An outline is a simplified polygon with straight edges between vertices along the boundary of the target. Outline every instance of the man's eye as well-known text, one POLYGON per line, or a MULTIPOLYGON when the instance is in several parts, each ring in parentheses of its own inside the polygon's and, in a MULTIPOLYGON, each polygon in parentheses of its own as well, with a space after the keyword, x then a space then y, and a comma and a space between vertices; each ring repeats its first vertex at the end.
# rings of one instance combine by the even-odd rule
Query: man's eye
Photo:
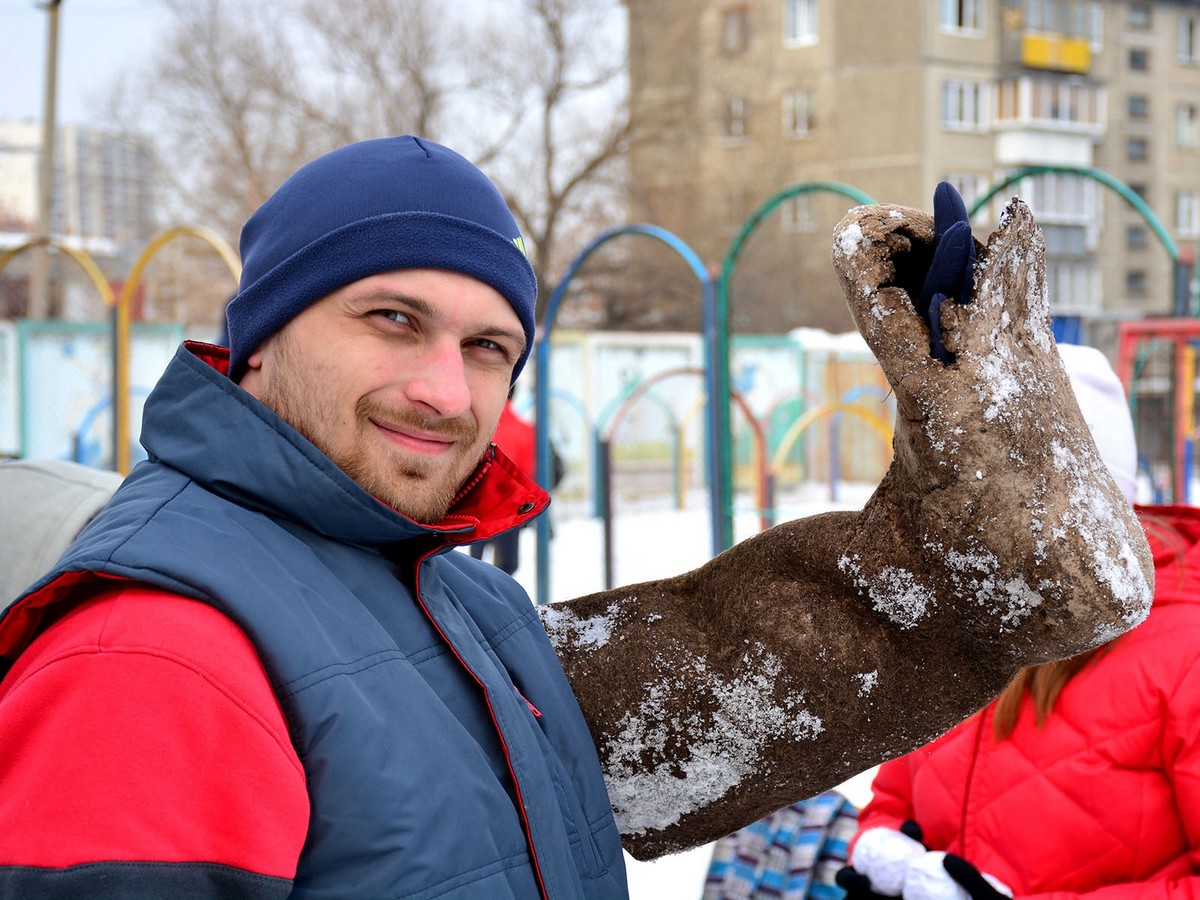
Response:
POLYGON ((408 323, 410 319, 409 315, 403 311, 395 309, 381 309, 376 311, 376 314, 395 322, 400 323, 408 323))

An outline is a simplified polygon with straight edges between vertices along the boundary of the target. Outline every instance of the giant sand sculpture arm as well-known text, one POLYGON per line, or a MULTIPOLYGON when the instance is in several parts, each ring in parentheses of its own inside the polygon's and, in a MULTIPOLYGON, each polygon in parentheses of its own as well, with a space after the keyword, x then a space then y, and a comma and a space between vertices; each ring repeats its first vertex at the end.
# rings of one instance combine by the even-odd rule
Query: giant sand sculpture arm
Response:
POLYGON ((789 522, 750 538, 688 574, 596 594, 543 608, 543 619, 593 733, 625 846, 636 858, 650 858, 712 841, 783 806, 831 787, 853 774, 925 743, 988 702, 1019 667, 1085 651, 1134 626, 1147 614, 1152 593, 1152 563, 1140 526, 1105 468, 1077 406, 1049 330, 1042 238, 1027 207, 1013 200, 986 248, 977 247, 974 303, 941 306, 942 339, 955 360, 950 366, 930 358, 930 332, 912 306, 934 246, 932 217, 918 210, 882 205, 852 209, 834 232, 834 262, 853 314, 896 394, 897 416, 891 467, 861 512, 835 512, 789 522))

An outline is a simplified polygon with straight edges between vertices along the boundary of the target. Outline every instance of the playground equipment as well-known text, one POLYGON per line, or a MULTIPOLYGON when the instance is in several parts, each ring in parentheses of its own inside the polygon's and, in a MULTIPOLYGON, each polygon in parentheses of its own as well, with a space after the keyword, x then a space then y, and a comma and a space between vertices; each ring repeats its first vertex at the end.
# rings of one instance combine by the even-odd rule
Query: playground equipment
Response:
POLYGON ((143 272, 151 257, 164 245, 176 237, 190 235, 205 241, 218 253, 233 275, 235 283, 240 279, 241 265, 237 255, 219 235, 209 229, 193 226, 176 226, 165 230, 154 237, 140 253, 123 285, 119 295, 115 295, 108 280, 90 254, 54 238, 39 237, 23 243, 0 254, 0 273, 18 255, 34 247, 49 245, 63 252, 82 267, 97 290, 105 307, 111 311, 113 332, 112 349, 112 410, 114 469, 124 475, 130 470, 129 409, 131 393, 129 375, 129 353, 132 299, 143 272))
MULTIPOLYGON (((649 391, 656 384, 669 378, 690 375, 705 378, 706 370, 699 368, 684 368, 661 372, 633 386, 614 411, 611 420, 603 431, 597 430, 597 486, 596 493, 601 505, 598 511, 604 522, 604 541, 605 585, 608 590, 615 586, 613 578, 613 548, 612 471, 611 448, 616 435, 629 412, 642 398, 650 396, 649 391)), ((756 439, 758 471, 758 503, 763 520, 760 526, 764 529, 772 524, 765 516, 770 504, 770 474, 767 457, 766 437, 762 427, 742 396, 736 390, 731 396, 741 409, 752 428, 756 439)), ((678 434, 678 424, 668 409, 672 433, 678 434)), ((677 446, 672 457, 678 460, 680 453, 677 446)))
POLYGON ((1118 327, 1118 355, 1117 372, 1125 388, 1133 413, 1141 467, 1153 486, 1155 502, 1188 503, 1197 431, 1195 421, 1196 348, 1200 340, 1200 318, 1165 318, 1123 322, 1118 327), (1162 478, 1150 460, 1164 460, 1162 478))
MULTIPOLYGON (((569 285, 587 259, 602 246, 614 238, 625 235, 641 235, 658 240, 677 253, 689 267, 699 283, 708 362, 703 370, 709 383, 709 436, 717 434, 717 409, 722 405, 714 399, 724 395, 717 390, 714 339, 714 292, 712 279, 700 258, 687 244, 667 230, 651 225, 631 225, 608 230, 589 243, 573 260, 553 293, 544 315, 535 349, 536 392, 537 482, 544 487, 550 483, 550 463, 548 417, 550 389, 550 341, 558 311, 569 285)), ((722 517, 719 504, 728 467, 718 451, 719 444, 710 437, 714 450, 709 454, 710 512, 714 555, 725 548, 728 538, 724 531, 726 520, 722 517)), ((542 515, 537 522, 537 555, 536 600, 540 605, 549 602, 549 521, 542 515)))
MULTIPOLYGON (((859 189, 832 181, 801 182, 778 191, 752 213, 731 243, 715 276, 691 249, 675 235, 654 225, 631 225, 605 231, 584 248, 571 263, 550 299, 534 350, 536 381, 534 412, 538 444, 538 482, 549 484, 549 398, 563 395, 550 384, 550 342, 559 305, 582 265, 597 248, 620 235, 641 235, 665 244, 682 258, 698 281, 702 318, 703 366, 695 372, 704 380, 705 452, 713 555, 733 544, 734 449, 729 403, 739 402, 756 437, 758 509, 764 528, 773 515, 773 485, 804 432, 817 420, 829 420, 830 491, 836 492, 839 478, 841 424, 849 418, 868 424, 886 443, 891 432, 884 420, 846 394, 846 390, 869 390, 862 384, 827 385, 821 395, 794 399, 795 421, 779 426, 775 416, 782 416, 783 403, 773 404, 764 425, 751 414, 748 399, 732 389, 730 375, 729 294, 733 272, 751 234, 784 202, 803 193, 831 192, 863 205, 876 202, 859 189)), ((976 200, 970 212, 975 213, 1003 189, 1025 178, 1048 173, 1075 175, 1092 179, 1118 194, 1144 218, 1170 257, 1174 275, 1173 309, 1180 322, 1177 329, 1157 320, 1141 331, 1129 325, 1122 327, 1122 375, 1133 403, 1146 402, 1139 376, 1163 341, 1173 348, 1170 472, 1173 498, 1186 500, 1195 432, 1192 404, 1195 335, 1191 320, 1187 320, 1189 268, 1166 229, 1138 194, 1106 173, 1089 167, 1038 165, 1015 169, 976 200)), ((115 468, 124 473, 129 469, 129 333, 131 300, 148 262, 165 243, 184 235, 205 240, 221 257, 236 281, 241 274, 237 255, 217 235, 203 228, 175 227, 158 234, 138 257, 117 296, 89 255, 52 239, 33 240, 0 255, 0 272, 15 255, 40 244, 52 244, 76 261, 91 279, 113 319, 113 387, 112 394, 115 468)), ((673 416, 676 503, 683 503, 684 433, 690 414, 680 419, 661 399, 650 398, 673 416)), ((537 602, 548 602, 549 524, 543 517, 537 527, 537 602)))

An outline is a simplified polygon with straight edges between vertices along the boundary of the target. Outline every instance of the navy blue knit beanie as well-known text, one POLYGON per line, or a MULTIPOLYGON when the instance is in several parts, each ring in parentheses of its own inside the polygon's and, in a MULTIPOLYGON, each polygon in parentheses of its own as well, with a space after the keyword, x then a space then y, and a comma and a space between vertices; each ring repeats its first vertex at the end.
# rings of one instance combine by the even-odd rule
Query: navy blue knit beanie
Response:
POLYGON ((308 163, 291 176, 245 223, 239 244, 243 265, 239 291, 225 309, 231 353, 230 378, 240 380, 252 353, 300 312, 330 293, 356 280, 388 271, 418 268, 442 269, 468 275, 493 287, 511 303, 524 327, 527 345, 514 369, 513 380, 522 369, 535 338, 536 280, 515 221, 499 191, 472 163, 446 147, 411 135, 353 143, 308 163))

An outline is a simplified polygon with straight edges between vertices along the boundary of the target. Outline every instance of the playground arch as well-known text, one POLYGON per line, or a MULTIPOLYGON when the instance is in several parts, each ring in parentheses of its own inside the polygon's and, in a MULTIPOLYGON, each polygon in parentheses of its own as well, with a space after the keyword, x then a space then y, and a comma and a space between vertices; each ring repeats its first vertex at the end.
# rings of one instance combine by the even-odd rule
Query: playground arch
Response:
MULTIPOLYGON (((679 367, 658 372, 637 383, 615 410, 600 441, 604 485, 603 494, 606 499, 606 506, 603 512, 605 557, 605 578, 606 590, 614 587, 613 568, 612 537, 613 514, 607 501, 611 496, 611 459, 609 449, 619 429, 634 406, 644 398, 652 396, 649 391, 656 385, 670 378, 693 375, 707 381, 709 372, 702 368, 694 367, 679 367)), ((758 466, 759 504, 762 531, 771 526, 766 512, 769 501, 769 475, 765 432, 743 395, 735 390, 730 397, 740 408, 751 426, 756 440, 758 466)))
POLYGON ((129 425, 130 412, 129 351, 131 324, 130 308, 133 295, 146 266, 157 251, 174 238, 187 235, 199 238, 215 249, 232 273, 235 283, 240 277, 241 265, 237 255, 219 235, 208 229, 196 226, 176 226, 164 230, 150 240, 133 265, 119 295, 115 295, 108 280, 90 254, 55 238, 38 237, 23 243, 0 254, 0 272, 19 254, 37 246, 49 245, 58 249, 80 265, 96 288, 106 308, 113 312, 113 438, 114 467, 120 474, 127 474, 130 468, 129 425))
MULTIPOLYGON (((705 369, 708 386, 710 435, 715 434, 718 401, 714 336, 715 297, 713 280, 703 262, 691 247, 671 232, 658 226, 643 224, 633 224, 607 230, 595 238, 573 259, 554 291, 544 314, 534 353, 536 380, 535 409, 535 430, 537 442, 537 482, 544 486, 550 483, 550 457, 548 420, 550 385, 549 357, 551 337, 556 316, 567 289, 586 260, 603 245, 620 236, 641 235, 662 242, 684 260, 699 282, 707 365, 705 369)), ((719 514, 719 503, 727 462, 721 458, 716 441, 709 437, 714 449, 709 455, 713 555, 726 548, 726 537, 721 531, 724 521, 719 514)), ((549 603, 549 521, 544 515, 537 520, 537 543, 536 602, 541 605, 549 603)))
POLYGON ((1187 274, 1181 262, 1178 247, 1162 222, 1140 195, 1125 184, 1108 173, 1093 167, 1065 165, 1039 165, 1021 166, 992 185, 972 204, 968 212, 969 217, 973 217, 1002 190, 1026 178, 1046 174, 1068 174, 1090 179, 1113 191, 1127 203, 1145 220, 1166 252, 1172 264, 1173 292, 1173 305, 1176 315, 1185 315, 1187 303, 1187 274))
MULTIPOLYGON (((714 325, 713 344, 714 396, 720 398, 729 396, 729 343, 728 320, 729 286, 737 261, 749 238, 764 220, 787 200, 806 193, 825 192, 840 195, 862 205, 872 205, 877 202, 869 195, 855 187, 834 181, 805 181, 784 188, 772 195, 746 219, 725 254, 715 288, 713 321, 714 325)), ((733 458, 731 422, 728 402, 713 403, 714 419, 712 432, 715 437, 714 455, 719 456, 728 468, 733 458)), ((732 475, 727 471, 719 483, 718 514, 721 519, 720 533, 725 541, 719 550, 727 549, 732 543, 733 530, 732 475)))

